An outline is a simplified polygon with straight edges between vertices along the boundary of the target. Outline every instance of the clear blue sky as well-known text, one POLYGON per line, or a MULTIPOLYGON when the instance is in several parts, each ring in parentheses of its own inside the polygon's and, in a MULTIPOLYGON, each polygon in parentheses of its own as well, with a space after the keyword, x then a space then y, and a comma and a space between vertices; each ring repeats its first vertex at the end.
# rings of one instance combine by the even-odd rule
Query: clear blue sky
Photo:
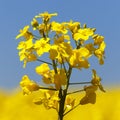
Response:
MULTIPOLYGON (((105 64, 102 66, 98 66, 97 63, 97 59, 95 64, 94 65, 94 66, 102 77, 103 81, 101 82, 106 85, 120 85, 120 52, 119 54, 120 48, 120 0, 0 0, 0 55, 0 88, 14 88, 18 86, 22 75, 26 74, 30 75, 30 77, 38 82, 40 81, 34 72, 33 68, 34 68, 37 63, 34 66, 34 63, 28 65, 26 69, 22 69, 22 64, 19 60, 18 54, 16 49, 18 42, 15 38, 15 37, 18 33, 19 29, 24 28, 22 27, 28 24, 29 24, 33 17, 39 13, 46 11, 50 12, 50 13, 54 12, 58 12, 58 16, 54 19, 60 21, 68 21, 71 19, 75 21, 80 21, 82 24, 87 23, 88 26, 97 28, 97 33, 101 34, 101 35, 105 36, 105 40, 107 44, 105 64)), ((90 71, 86 72, 85 73, 83 69, 83 74, 82 76, 82 72, 78 74, 74 73, 72 80, 77 81, 84 79, 85 81, 89 81, 86 79, 90 79, 90 75, 91 75, 90 71)))

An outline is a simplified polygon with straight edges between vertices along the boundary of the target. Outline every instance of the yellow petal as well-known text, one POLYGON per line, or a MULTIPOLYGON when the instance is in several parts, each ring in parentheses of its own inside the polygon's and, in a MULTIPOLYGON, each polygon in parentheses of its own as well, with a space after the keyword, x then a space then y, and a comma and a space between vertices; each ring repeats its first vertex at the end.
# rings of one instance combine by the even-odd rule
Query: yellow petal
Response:
POLYGON ((80 100, 80 104, 82 105, 89 104, 87 103, 95 104, 96 100, 96 93, 94 92, 87 94, 80 100))
POLYGON ((45 63, 41 64, 41 65, 36 67, 35 69, 36 73, 40 75, 44 75, 44 74, 49 72, 50 68, 49 68, 48 64, 45 63))

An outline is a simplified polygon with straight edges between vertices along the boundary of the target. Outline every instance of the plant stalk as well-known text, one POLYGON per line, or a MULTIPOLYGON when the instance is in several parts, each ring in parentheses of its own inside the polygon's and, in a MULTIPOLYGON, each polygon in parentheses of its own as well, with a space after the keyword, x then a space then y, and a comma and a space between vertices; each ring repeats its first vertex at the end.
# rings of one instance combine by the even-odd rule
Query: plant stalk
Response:
POLYGON ((72 67, 70 66, 69 66, 67 78, 67 84, 66 89, 62 90, 62 88, 60 88, 59 93, 60 102, 59 103, 59 110, 58 115, 59 113, 59 119, 57 120, 63 120, 64 114, 65 109, 64 111, 65 100, 66 98, 69 85, 69 82, 72 71, 72 67))

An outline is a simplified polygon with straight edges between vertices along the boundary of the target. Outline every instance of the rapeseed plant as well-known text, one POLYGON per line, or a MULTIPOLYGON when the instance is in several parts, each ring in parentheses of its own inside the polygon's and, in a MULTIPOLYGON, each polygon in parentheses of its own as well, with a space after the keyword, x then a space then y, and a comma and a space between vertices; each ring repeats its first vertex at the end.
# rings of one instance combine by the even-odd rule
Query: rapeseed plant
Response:
POLYGON ((85 24, 82 26, 80 22, 75 22, 71 20, 70 22, 61 22, 51 21, 52 17, 57 15, 57 13, 52 13, 44 12, 34 17, 31 23, 32 29, 40 34, 38 35, 33 34, 30 30, 30 26, 28 25, 25 26, 16 37, 16 39, 21 38, 21 42, 19 43, 17 48, 19 52, 20 61, 24 61, 23 67, 25 68, 28 62, 33 62, 38 61, 42 63, 40 65, 36 66, 35 71, 38 75, 42 76, 42 81, 49 87, 44 87, 38 84, 32 80, 26 75, 23 76, 20 84, 23 90, 23 93, 27 95, 35 91, 41 90, 43 92, 43 96, 38 98, 34 98, 33 102, 36 104, 43 104, 47 109, 54 108, 58 114, 58 120, 63 120, 63 117, 74 109, 80 105, 82 105, 90 103, 94 104, 96 101, 96 90, 99 88, 101 91, 106 92, 103 88, 101 82, 101 78, 97 74, 96 70, 92 68, 92 73, 93 73, 91 81, 87 82, 73 83, 72 84, 70 79, 73 69, 77 69, 79 70, 86 69, 90 68, 90 64, 89 59, 94 56, 97 57, 100 65, 104 64, 104 59, 105 57, 104 52, 106 45, 104 41, 104 37, 100 35, 95 33, 96 29, 94 28, 90 28, 85 24), (70 94, 81 91, 85 91, 85 96, 79 100, 79 102, 76 106, 75 103, 76 99, 70 97, 70 94), (92 84, 90 85, 84 86, 84 88, 80 90, 69 93, 68 88, 73 84, 92 84), (43 60, 41 56, 44 54, 48 55, 49 61, 43 60), (39 23, 39 19, 43 19, 41 23, 39 23))

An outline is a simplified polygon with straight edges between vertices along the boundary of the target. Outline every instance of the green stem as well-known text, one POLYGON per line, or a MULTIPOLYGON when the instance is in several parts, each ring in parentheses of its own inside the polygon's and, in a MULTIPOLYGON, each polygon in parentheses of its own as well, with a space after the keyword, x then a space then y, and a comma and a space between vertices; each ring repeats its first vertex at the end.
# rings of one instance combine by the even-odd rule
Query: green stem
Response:
POLYGON ((57 74, 57 67, 55 61, 56 60, 52 60, 53 65, 52 63, 55 74, 57 74))
POLYGON ((59 120, 63 120, 64 108, 65 99, 66 95, 65 94, 65 90, 62 90, 60 87, 59 94, 60 101, 59 104, 59 110, 58 115, 59 113, 59 120))
POLYGON ((52 88, 40 87, 39 88, 40 89, 44 89, 49 90, 58 91, 56 89, 52 88))
POLYGON ((53 65, 53 64, 39 59, 37 59, 37 61, 49 64, 49 65, 53 65))
POLYGON ((67 76, 68 72, 67 74, 67 70, 65 64, 63 60, 62 55, 61 56, 62 60, 62 64, 64 68, 66 75, 67 76))
POLYGON ((67 84, 66 89, 62 90, 60 87, 59 94, 60 101, 59 104, 59 120, 63 120, 64 114, 65 109, 64 111, 65 100, 66 98, 69 85, 69 82, 72 71, 72 68, 69 64, 69 67, 67 77, 67 84))
POLYGON ((73 85, 84 84, 90 84, 92 82, 77 82, 75 83, 69 83, 69 85, 73 85))
MULTIPOLYGON (((61 87, 60 87, 59 91, 59 95, 58 95, 60 99, 59 104, 59 109, 58 113, 59 117, 58 118, 59 120, 63 120, 64 106, 65 97, 63 91, 61 87)), ((55 61, 56 60, 52 60, 53 66, 55 73, 56 75, 57 73, 57 67, 55 61)))
POLYGON ((67 94, 67 95, 76 93, 84 91, 84 89, 79 90, 75 91, 68 93, 67 94))
POLYGON ((72 68, 69 64, 69 68, 67 78, 68 82, 67 80, 67 85, 66 89, 68 89, 69 85, 70 77, 72 72, 72 68))
POLYGON ((63 61, 63 65, 66 75, 66 77, 68 73, 67 72, 66 67, 63 61))

